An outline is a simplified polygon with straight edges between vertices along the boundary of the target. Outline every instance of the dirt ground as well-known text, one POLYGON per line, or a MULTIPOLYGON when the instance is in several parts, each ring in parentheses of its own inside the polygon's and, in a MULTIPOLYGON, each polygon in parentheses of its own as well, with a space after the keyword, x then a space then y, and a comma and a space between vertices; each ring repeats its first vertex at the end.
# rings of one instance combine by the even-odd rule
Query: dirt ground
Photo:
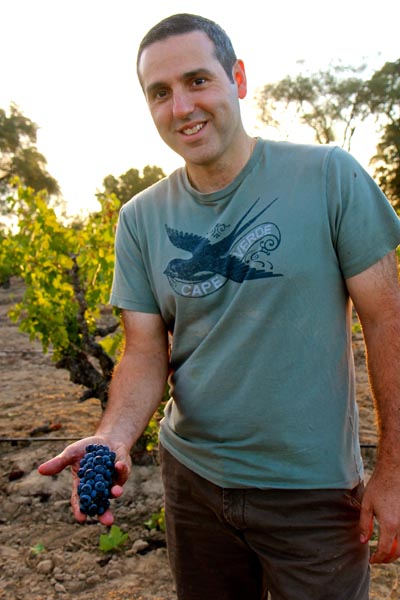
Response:
MULTIPOLYGON (((99 536, 109 530, 92 519, 82 526, 74 521, 69 507, 70 481, 69 472, 50 478, 40 476, 37 472, 38 465, 63 449, 66 443, 65 438, 80 438, 92 433, 100 416, 99 402, 93 399, 79 405, 80 388, 69 382, 68 373, 55 368, 50 356, 42 354, 40 343, 30 342, 7 317, 8 309, 21 297, 23 289, 19 281, 12 281, 10 289, 0 288, 0 496, 1 500, 0 523, 0 600, 76 600, 176 600, 168 564, 163 533, 147 529, 144 522, 163 505, 162 487, 157 463, 137 466, 122 498, 113 501, 116 519, 115 524, 128 534, 128 541, 117 551, 104 553, 99 548, 99 536), (11 442, 4 438, 29 438, 28 441, 11 442)), ((354 346, 357 369, 357 389, 361 423, 361 443, 376 444, 376 431, 364 360, 364 349, 361 334, 354 334, 354 346)), ((371 600, 398 599, 400 595, 400 564, 372 567, 371 600)), ((364 450, 367 475, 374 462, 375 448, 364 450)))

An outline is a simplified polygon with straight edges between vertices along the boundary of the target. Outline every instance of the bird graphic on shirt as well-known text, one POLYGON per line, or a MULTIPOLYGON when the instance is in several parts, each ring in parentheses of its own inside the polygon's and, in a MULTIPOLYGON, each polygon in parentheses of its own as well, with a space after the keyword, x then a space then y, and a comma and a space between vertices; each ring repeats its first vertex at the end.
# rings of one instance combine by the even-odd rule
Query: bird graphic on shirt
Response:
POLYGON ((214 274, 219 274, 226 278, 239 283, 251 279, 257 279, 275 276, 272 272, 254 268, 230 252, 235 243, 239 238, 278 198, 276 198, 254 216, 245 222, 246 218, 260 199, 259 197, 245 213, 228 235, 217 242, 211 243, 208 238, 196 234, 179 231, 165 225, 168 237, 174 246, 193 255, 187 259, 179 258, 171 260, 164 272, 169 277, 176 280, 195 282, 203 281, 214 274))

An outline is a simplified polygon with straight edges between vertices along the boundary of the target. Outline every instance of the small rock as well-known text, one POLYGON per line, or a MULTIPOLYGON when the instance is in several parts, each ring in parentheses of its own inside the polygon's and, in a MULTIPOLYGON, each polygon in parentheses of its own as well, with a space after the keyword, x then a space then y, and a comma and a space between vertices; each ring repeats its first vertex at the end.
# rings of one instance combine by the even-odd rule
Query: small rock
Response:
POLYGON ((138 502, 136 506, 136 512, 140 514, 143 513, 147 513, 147 508, 145 504, 141 502, 138 502))
POLYGON ((121 576, 121 572, 120 569, 119 569, 114 568, 107 571, 107 575, 110 579, 117 578, 121 576))
POLYGON ((144 550, 149 546, 148 542, 144 541, 146 540, 139 539, 137 540, 136 540, 132 546, 131 551, 135 554, 144 550))
POLYGON ((20 495, 22 496, 15 495, 13 498, 14 503, 18 505, 29 505, 32 503, 32 499, 30 497, 24 496, 20 495))
POLYGON ((70 505, 70 500, 58 500, 53 503, 54 509, 62 508, 66 507, 70 505))
POLYGON ((53 569, 53 561, 50 559, 46 559, 39 562, 36 567, 36 570, 38 573, 47 575, 51 573, 53 569))
POLYGON ((75 580, 76 581, 71 580, 69 581, 68 582, 68 591, 71 595, 72 594, 82 591, 83 587, 84 589, 85 584, 82 584, 82 582, 75 580))
POLYGON ((60 583, 56 583, 54 587, 54 589, 56 592, 63 593, 67 593, 67 592, 64 586, 60 583))
MULTIPOLYGON (((8 564, 10 560, 19 560, 19 551, 11 546, 12 545, 8 546, 2 545, 4 546, 0 546, 0 559, 5 559, 4 560, 4 564, 8 564)), ((1 561, 3 564, 3 560, 1 561)))
POLYGON ((95 574, 87 578, 87 580, 86 580, 89 585, 92 585, 100 583, 101 579, 99 575, 95 574))

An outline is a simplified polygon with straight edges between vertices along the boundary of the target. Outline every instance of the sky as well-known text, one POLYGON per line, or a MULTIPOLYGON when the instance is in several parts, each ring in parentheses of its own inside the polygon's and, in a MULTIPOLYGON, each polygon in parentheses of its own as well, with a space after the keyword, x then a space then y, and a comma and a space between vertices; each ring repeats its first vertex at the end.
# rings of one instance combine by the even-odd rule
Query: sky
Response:
MULTIPOLYGON (((371 9, 364 0, 340 0, 327 5, 319 0, 250 0, 226 3, 213 0, 111 0, 0 0, 1 33, 0 38, 0 107, 7 110, 11 102, 16 103, 25 115, 39 126, 37 148, 46 157, 48 172, 58 180, 69 214, 96 210, 95 192, 101 190, 104 177, 110 173, 117 177, 132 167, 141 171, 145 165, 158 165, 167 174, 182 165, 182 159, 165 146, 158 136, 136 78, 135 67, 137 47, 148 30, 162 18, 178 12, 191 12, 213 19, 223 27, 231 38, 238 57, 245 61, 248 83, 248 96, 242 103, 242 114, 247 131, 253 135, 264 135, 265 131, 258 121, 254 96, 263 85, 299 71, 299 63, 309 70, 325 69, 337 62, 356 66, 365 61, 374 69, 400 57, 399 32, 400 5, 398 0, 382 1, 371 9)), ((351 151, 362 163, 366 161, 366 140, 360 139, 351 151)))

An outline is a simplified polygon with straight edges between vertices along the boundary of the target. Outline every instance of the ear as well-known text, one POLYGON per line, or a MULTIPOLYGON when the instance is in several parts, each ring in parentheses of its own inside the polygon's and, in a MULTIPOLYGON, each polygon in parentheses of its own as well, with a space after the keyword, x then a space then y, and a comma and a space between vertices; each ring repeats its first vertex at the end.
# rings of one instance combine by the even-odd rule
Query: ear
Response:
POLYGON ((243 99, 247 94, 247 82, 244 64, 242 60, 238 59, 235 64, 233 68, 233 77, 238 89, 238 95, 239 99, 243 99))

